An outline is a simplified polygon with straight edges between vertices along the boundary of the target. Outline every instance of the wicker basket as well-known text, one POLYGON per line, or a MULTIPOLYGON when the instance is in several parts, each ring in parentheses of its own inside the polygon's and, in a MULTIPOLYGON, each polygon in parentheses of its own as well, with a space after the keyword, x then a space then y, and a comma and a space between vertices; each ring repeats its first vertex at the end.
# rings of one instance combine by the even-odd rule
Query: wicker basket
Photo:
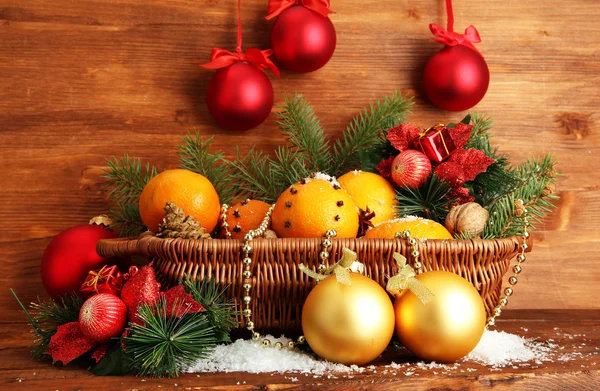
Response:
MULTIPOLYGON (((300 271, 297 266, 302 263, 315 270, 319 266, 322 238, 304 239, 257 239, 253 240, 252 289, 252 306, 253 320, 257 328, 300 329, 300 314, 305 299, 315 282, 300 271)), ((186 275, 199 279, 214 277, 217 282, 229 284, 229 295, 241 306, 243 271, 242 240, 208 240, 162 239, 146 234, 137 239, 114 239, 100 240, 97 251, 104 257, 140 255, 150 258, 162 284, 172 285, 186 275)), ((500 299, 503 276, 510 266, 511 259, 518 254, 523 239, 519 236, 504 239, 484 240, 427 240, 419 243, 423 271, 444 270, 453 272, 469 280, 478 290, 483 299, 489 316, 500 299)), ((332 259, 337 260, 341 255, 341 250, 346 247, 358 253, 358 258, 365 266, 365 274, 384 286, 388 277, 397 273, 397 266, 392 256, 394 252, 400 252, 410 260, 411 247, 407 240, 362 239, 334 239, 330 252, 332 259)), ((532 251, 530 242, 527 250, 532 251)))

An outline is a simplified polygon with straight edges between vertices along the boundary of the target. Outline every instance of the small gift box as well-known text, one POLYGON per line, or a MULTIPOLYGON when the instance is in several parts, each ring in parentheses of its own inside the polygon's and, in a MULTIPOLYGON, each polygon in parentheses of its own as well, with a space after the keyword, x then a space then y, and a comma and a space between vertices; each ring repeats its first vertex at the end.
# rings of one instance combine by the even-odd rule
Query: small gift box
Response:
POLYGON ((446 159, 456 148, 447 128, 443 124, 439 123, 427 129, 420 134, 417 144, 419 149, 433 162, 439 163, 446 159))

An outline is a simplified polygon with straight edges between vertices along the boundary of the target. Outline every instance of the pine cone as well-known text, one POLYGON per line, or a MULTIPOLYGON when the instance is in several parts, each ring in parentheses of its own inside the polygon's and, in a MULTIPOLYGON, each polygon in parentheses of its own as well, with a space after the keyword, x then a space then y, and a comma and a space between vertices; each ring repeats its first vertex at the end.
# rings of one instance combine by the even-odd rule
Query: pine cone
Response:
POLYGON ((185 216, 183 209, 172 202, 168 202, 164 209, 165 213, 165 217, 159 227, 156 237, 171 238, 196 239, 211 239, 210 234, 197 222, 193 216, 185 216))

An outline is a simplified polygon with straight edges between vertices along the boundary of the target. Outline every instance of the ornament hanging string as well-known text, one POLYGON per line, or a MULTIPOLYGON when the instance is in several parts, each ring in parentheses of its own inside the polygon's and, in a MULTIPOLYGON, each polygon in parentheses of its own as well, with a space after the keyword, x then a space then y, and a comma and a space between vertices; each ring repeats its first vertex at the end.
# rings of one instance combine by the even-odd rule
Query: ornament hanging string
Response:
POLYGON ((397 295, 407 288, 424 304, 426 304, 434 298, 433 293, 423 284, 415 278, 416 274, 415 270, 408 264, 405 257, 398 253, 394 253, 393 256, 400 269, 399 273, 391 278, 387 283, 386 290, 393 295, 397 295))
POLYGON ((241 0, 238 1, 237 35, 237 45, 234 53, 224 49, 218 48, 213 48, 211 54, 211 58, 210 62, 199 65, 204 68, 214 70, 225 68, 237 62, 247 62, 255 66, 261 70, 270 69, 279 78, 280 72, 273 62, 268 57, 273 54, 271 49, 265 50, 260 50, 256 48, 248 48, 245 53, 242 50, 242 35, 241 12, 241 0))
POLYGON ((447 28, 445 29, 438 24, 432 23, 429 26, 431 32, 435 35, 434 40, 447 46, 452 46, 463 45, 475 50, 478 51, 473 44, 481 42, 480 36, 476 28, 471 25, 466 28, 464 34, 454 32, 454 18, 452 4, 452 0, 446 0, 447 22, 447 28))
POLYGON ((301 271, 310 277, 318 281, 320 281, 334 274, 336 276, 337 282, 346 285, 351 285, 350 272, 348 269, 352 267, 353 263, 357 260, 357 254, 347 248, 343 248, 342 252, 343 252, 342 258, 336 263, 323 271, 323 273, 318 273, 310 269, 303 264, 298 266, 301 271))
POLYGON ((296 5, 301 5, 326 17, 334 12, 329 9, 330 4, 330 0, 270 0, 268 4, 268 14, 265 18, 266 20, 270 20, 278 16, 286 10, 296 5))

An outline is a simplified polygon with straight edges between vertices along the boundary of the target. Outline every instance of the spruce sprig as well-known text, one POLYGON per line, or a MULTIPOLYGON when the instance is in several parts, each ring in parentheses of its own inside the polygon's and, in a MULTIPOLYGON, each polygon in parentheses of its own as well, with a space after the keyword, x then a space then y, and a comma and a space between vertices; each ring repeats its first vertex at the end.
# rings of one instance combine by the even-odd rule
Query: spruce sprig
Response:
POLYGON ((209 150, 214 137, 202 140, 199 132, 193 133, 181 138, 184 144, 177 146, 177 154, 180 160, 180 167, 205 176, 214 186, 222 203, 230 203, 235 196, 235 189, 231 184, 229 178, 229 168, 222 152, 210 153, 209 150))
POLYGON ((79 312, 83 304, 83 299, 77 294, 72 292, 65 295, 59 300, 51 299, 47 301, 42 301, 38 299, 38 303, 31 303, 30 307, 36 314, 32 316, 25 306, 20 300, 14 291, 10 289, 13 295, 24 312, 33 329, 32 332, 36 335, 32 349, 32 354, 35 359, 42 360, 47 356, 47 351, 51 338, 57 331, 58 326, 71 322, 78 321, 79 312))
POLYGON ((329 148, 329 143, 322 127, 312 108, 301 94, 295 94, 291 97, 287 96, 284 97, 284 104, 278 106, 281 110, 278 114, 280 119, 277 123, 280 129, 285 135, 289 144, 294 147, 301 153, 298 157, 302 157, 308 166, 313 171, 325 171, 329 169, 332 157, 329 148))
POLYGON ((238 313, 235 308, 235 301, 231 298, 227 297, 226 293, 228 286, 221 286, 212 278, 199 281, 195 281, 191 279, 186 279, 183 283, 187 292, 193 296, 195 300, 205 308, 206 312, 204 313, 209 319, 210 323, 215 329, 216 335, 218 342, 230 342, 230 331, 239 326, 235 319, 238 313))
POLYGON ((445 181, 441 180, 433 173, 422 186, 417 189, 413 189, 406 187, 398 189, 397 194, 399 217, 412 216, 412 215, 434 220, 443 223, 452 205, 456 200, 448 196, 452 191, 452 186, 445 181))
POLYGON ((238 194, 248 197, 267 202, 272 202, 280 195, 277 192, 281 184, 276 184, 271 165, 271 159, 262 152, 252 149, 244 157, 236 146, 236 158, 228 164, 232 167, 232 182, 238 194))
POLYGON ((333 152, 332 165, 329 171, 331 175, 339 176, 352 169, 360 168, 360 151, 371 147, 382 139, 382 131, 392 127, 405 120, 407 114, 409 113, 413 103, 413 99, 407 97, 397 91, 390 97, 386 96, 372 104, 353 119, 340 139, 336 140, 333 146, 333 152))
POLYGON ((109 196, 117 207, 109 212, 116 227, 120 229, 120 235, 136 235, 146 230, 139 214, 138 206, 139 198, 145 186, 151 178, 157 175, 157 169, 149 164, 143 166, 139 158, 130 158, 127 154, 121 159, 114 158, 107 161, 108 168, 105 174, 105 178, 109 179, 110 182, 108 186, 112 186, 109 196))
POLYGON ((555 184, 556 173, 555 168, 556 162, 550 154, 540 158, 527 160, 512 171, 520 180, 521 184, 511 193, 499 199, 488 209, 490 213, 490 219, 482 235, 483 239, 500 238, 523 234, 525 221, 524 217, 518 215, 515 206, 515 200, 522 200, 525 207, 528 211, 529 221, 540 223, 542 218, 556 206, 551 201, 559 198, 552 194, 551 187, 555 184))
POLYGON ((179 318, 173 315, 181 311, 183 303, 176 301, 172 308, 167 308, 166 298, 163 297, 153 305, 144 304, 138 308, 138 317, 143 324, 131 323, 128 329, 129 335, 122 339, 125 345, 127 353, 131 360, 131 369, 137 369, 140 376, 164 377, 162 376, 177 377, 183 368, 193 365, 199 360, 208 356, 212 351, 216 342, 215 331, 208 318, 202 313, 185 313, 179 318))

